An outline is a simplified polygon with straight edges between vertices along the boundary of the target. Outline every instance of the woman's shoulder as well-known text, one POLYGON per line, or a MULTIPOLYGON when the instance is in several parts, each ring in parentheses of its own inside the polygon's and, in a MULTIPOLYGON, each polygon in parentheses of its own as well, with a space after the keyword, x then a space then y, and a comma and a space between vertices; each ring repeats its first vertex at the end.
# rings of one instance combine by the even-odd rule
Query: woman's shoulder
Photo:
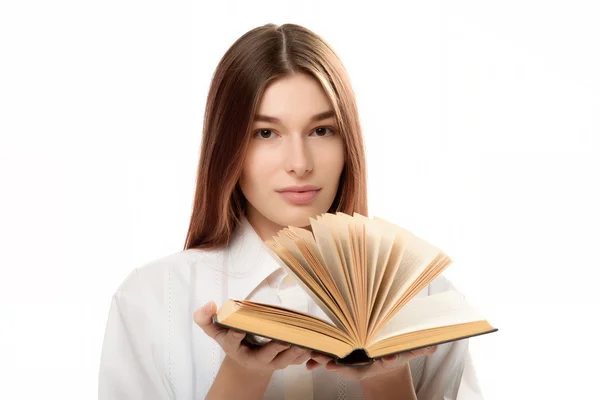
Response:
POLYGON ((136 295, 147 295, 154 296, 161 295, 165 289, 172 285, 189 286, 193 277, 200 278, 193 281, 198 282, 210 282, 197 275, 207 274, 221 267, 223 254, 221 250, 188 249, 175 252, 150 261, 133 268, 118 286, 114 294, 119 296, 127 294, 136 295))

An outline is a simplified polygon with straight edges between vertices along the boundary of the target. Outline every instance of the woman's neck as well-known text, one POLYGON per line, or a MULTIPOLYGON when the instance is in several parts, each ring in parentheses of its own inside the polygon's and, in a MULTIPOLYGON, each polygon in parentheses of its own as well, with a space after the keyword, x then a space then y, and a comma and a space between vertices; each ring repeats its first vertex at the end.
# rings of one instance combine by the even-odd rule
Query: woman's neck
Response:
MULTIPOLYGON (((274 222, 267 218, 255 209, 249 209, 245 216, 248 221, 252 226, 260 238, 264 241, 269 240, 276 236, 280 230, 286 227, 278 224, 274 222)), ((308 230, 312 232, 312 229, 310 225, 301 228, 308 230)))

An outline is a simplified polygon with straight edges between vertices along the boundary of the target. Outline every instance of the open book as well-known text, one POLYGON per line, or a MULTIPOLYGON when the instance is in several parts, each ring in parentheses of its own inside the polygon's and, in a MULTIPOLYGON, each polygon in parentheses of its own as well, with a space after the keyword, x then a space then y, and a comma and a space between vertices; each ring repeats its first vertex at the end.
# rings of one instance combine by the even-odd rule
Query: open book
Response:
POLYGON ((352 216, 339 212, 335 214, 327 213, 310 219, 311 230, 290 226, 279 231, 277 236, 266 242, 268 250, 275 259, 298 283, 322 310, 329 320, 277 306, 245 300, 227 300, 219 309, 213 320, 216 324, 249 333, 248 338, 257 337, 273 339, 325 353, 343 365, 366 365, 383 356, 498 331, 457 292, 452 291, 421 297, 414 297, 452 263, 451 259, 439 249, 403 228, 377 217, 372 219, 356 213, 352 216))

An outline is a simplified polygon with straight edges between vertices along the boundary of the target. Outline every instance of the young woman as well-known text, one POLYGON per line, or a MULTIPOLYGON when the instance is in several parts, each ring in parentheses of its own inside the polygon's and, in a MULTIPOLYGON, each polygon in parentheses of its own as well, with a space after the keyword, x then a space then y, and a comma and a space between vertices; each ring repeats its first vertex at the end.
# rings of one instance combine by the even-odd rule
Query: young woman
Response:
MULTIPOLYGON (((217 305, 228 299, 249 299, 286 306, 318 316, 324 315, 310 298, 289 278, 267 252, 264 242, 287 225, 310 228, 308 218, 327 212, 359 213, 368 216, 364 149, 355 98, 346 71, 330 46, 312 31, 294 24, 267 24, 245 33, 225 53, 214 74, 207 101, 194 205, 184 249, 135 269, 114 293, 104 340, 99 379, 99 399, 372 399, 481 399, 468 350, 468 339, 386 358, 366 368, 339 367, 323 355, 274 341, 257 350, 242 343, 245 334, 216 327, 211 321, 217 305)), ((449 281, 441 275, 418 295, 420 297, 454 289, 449 281)))

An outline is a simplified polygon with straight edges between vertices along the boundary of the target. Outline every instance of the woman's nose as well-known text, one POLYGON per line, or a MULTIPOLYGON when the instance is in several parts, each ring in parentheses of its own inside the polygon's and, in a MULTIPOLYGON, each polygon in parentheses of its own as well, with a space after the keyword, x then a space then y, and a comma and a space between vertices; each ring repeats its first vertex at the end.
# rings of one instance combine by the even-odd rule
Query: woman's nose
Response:
POLYGON ((294 172, 299 176, 301 176, 308 172, 312 171, 313 167, 311 152, 306 139, 301 137, 288 137, 288 141, 285 154, 283 155, 285 167, 288 172, 294 172))

